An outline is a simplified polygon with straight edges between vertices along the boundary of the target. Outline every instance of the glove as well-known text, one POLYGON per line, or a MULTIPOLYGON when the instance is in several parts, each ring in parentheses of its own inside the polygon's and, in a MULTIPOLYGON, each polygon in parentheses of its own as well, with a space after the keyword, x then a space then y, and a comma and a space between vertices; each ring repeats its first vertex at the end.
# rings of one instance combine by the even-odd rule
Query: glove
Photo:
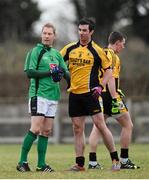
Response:
POLYGON ((95 100, 98 100, 99 96, 101 96, 101 95, 103 88, 101 85, 97 87, 95 87, 91 90, 93 91, 92 95, 95 100))
POLYGON ((63 69, 57 66, 56 66, 52 68, 51 73, 52 78, 54 82, 59 82, 62 78, 64 74, 63 69))
POLYGON ((121 98, 125 97, 125 94, 121 91, 123 90, 119 89, 117 91, 121 98))
POLYGON ((114 115, 119 114, 120 110, 119 112, 119 105, 116 98, 113 98, 112 101, 112 107, 111 111, 112 115, 114 115))

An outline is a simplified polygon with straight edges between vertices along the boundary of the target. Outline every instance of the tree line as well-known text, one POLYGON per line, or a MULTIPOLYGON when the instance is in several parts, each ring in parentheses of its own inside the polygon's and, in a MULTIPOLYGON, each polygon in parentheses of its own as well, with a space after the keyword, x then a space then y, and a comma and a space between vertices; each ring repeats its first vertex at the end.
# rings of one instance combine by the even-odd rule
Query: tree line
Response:
POLYGON ((131 27, 132 33, 141 38, 147 43, 149 43, 149 30, 148 26, 149 20, 149 1, 147 0, 107 0, 109 1, 101 0, 82 0, 84 1, 76 0, 72 0, 76 10, 77 19, 79 19, 84 16, 90 16, 95 17, 97 24, 97 31, 96 38, 98 39, 102 38, 103 34, 105 35, 110 34, 108 33, 112 31, 114 24, 115 24, 122 21, 127 21, 129 26, 131 27))
MULTIPOLYGON (((149 30, 148 26, 149 20, 149 0, 107 0, 109 1, 101 0, 70 0, 73 4, 75 8, 76 12, 76 21, 84 16, 90 16, 95 17, 97 24, 97 28, 96 39, 99 39, 104 34, 108 34, 113 28, 114 24, 124 20, 128 22, 131 27, 133 33, 140 37, 147 43, 149 43, 149 30)), ((37 2, 30 0, 0 0, 0 25, 1 37, 0 41, 6 40, 10 38, 16 38, 19 40, 28 40, 33 37, 33 31, 32 26, 35 21, 39 20, 42 11, 39 10, 37 2)))

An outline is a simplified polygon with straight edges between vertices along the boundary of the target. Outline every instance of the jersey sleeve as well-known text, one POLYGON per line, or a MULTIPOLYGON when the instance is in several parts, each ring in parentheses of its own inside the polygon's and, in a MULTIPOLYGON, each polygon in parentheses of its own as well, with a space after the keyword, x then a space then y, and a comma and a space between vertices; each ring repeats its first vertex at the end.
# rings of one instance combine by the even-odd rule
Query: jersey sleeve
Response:
POLYGON ((31 69, 36 69, 37 66, 37 62, 39 53, 38 53, 36 48, 33 49, 27 53, 27 54, 24 66, 24 71, 31 69))
POLYGON ((60 65, 61 69, 62 67, 65 72, 68 71, 66 63, 65 63, 63 58, 61 54, 59 54, 59 67, 60 65))
POLYGON ((118 56, 112 51, 108 50, 107 52, 107 56, 110 60, 111 58, 112 64, 112 70, 113 68, 112 74, 114 78, 118 78, 119 77, 120 69, 120 61, 118 56))
POLYGON ((115 60, 113 68, 113 77, 115 78, 119 78, 120 70, 120 58, 119 60, 118 55, 115 59, 115 60))
POLYGON ((61 54, 63 58, 65 58, 64 60, 67 61, 69 59, 65 59, 67 58, 65 57, 67 52, 67 46, 64 47, 64 48, 60 50, 60 54, 61 54))
POLYGON ((70 46, 72 46, 77 43, 75 42, 71 43, 67 44, 69 45, 63 46, 65 47, 60 50, 60 54, 61 54, 64 60, 64 61, 68 61, 69 59, 69 54, 68 49, 72 47, 70 46))
POLYGON ((95 47, 101 60, 101 68, 105 70, 109 68, 112 68, 112 61, 106 54, 104 50, 104 49, 99 46, 95 45, 95 47))
POLYGON ((107 56, 103 49, 102 48, 101 53, 102 67, 104 70, 109 69, 107 68, 112 68, 112 59, 107 56))

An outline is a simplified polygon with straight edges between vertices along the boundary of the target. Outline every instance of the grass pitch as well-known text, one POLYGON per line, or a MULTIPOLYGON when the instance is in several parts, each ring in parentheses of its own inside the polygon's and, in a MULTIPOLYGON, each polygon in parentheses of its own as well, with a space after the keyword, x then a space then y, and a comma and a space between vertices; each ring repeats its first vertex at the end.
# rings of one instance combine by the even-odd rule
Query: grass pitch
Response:
MULTIPOLYGON (((132 161, 141 166, 141 169, 131 170, 122 170, 118 172, 110 172, 111 163, 109 154, 104 145, 99 144, 98 151, 98 159, 105 169, 101 170, 87 170, 88 162, 88 156, 89 148, 87 144, 85 151, 86 163, 86 172, 71 172, 65 171, 73 165, 74 165, 75 160, 74 145, 57 145, 49 144, 48 148, 47 157, 46 156, 47 162, 51 167, 55 169, 55 172, 51 173, 43 173, 35 171, 36 167, 37 156, 36 149, 36 145, 33 146, 29 154, 29 164, 33 172, 23 173, 16 171, 16 167, 20 153, 21 145, 4 145, 0 144, 0 178, 3 179, 149 179, 149 144, 132 144, 130 150, 130 156, 132 161)), ((119 145, 117 145, 117 149, 119 149, 119 145)))

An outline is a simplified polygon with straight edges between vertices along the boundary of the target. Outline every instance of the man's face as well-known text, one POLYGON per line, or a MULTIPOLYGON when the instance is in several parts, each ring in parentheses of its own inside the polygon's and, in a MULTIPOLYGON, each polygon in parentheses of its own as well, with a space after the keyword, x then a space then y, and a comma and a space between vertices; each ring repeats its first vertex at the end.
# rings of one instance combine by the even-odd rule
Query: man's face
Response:
POLYGON ((41 40, 43 44, 49 46, 53 45, 53 42, 55 38, 55 34, 54 33, 53 28, 49 27, 44 27, 41 35, 41 40))
POLYGON ((123 41, 118 40, 115 44, 116 50, 115 48, 116 53, 120 53, 121 51, 125 46, 125 39, 121 40, 123 41))
POLYGON ((89 25, 79 25, 79 30, 78 28, 79 32, 79 37, 81 41, 86 41, 90 40, 93 33, 93 29, 91 32, 89 29, 89 25))

